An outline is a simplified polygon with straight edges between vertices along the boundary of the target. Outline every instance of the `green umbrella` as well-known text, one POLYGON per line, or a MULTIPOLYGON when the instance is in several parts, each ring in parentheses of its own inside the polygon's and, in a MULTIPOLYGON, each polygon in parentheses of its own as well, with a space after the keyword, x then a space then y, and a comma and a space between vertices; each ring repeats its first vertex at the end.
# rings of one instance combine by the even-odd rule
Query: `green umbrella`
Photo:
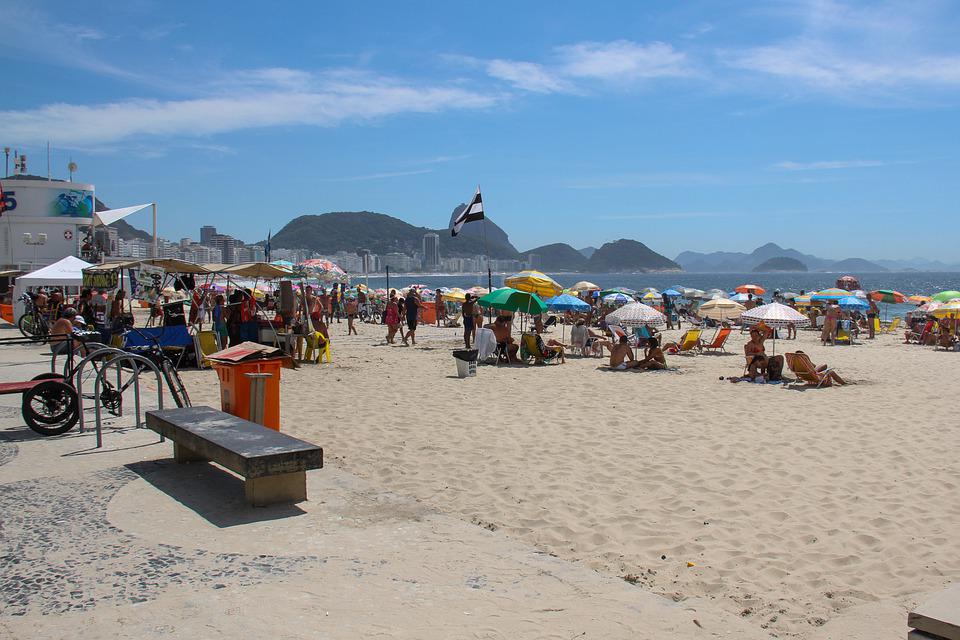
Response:
POLYGON ((939 302, 948 302, 954 299, 960 298, 960 291, 950 290, 952 291, 943 291, 932 296, 932 300, 939 302))
POLYGON ((547 311, 547 307, 539 297, 535 294, 524 292, 509 287, 498 289, 478 299, 478 304, 482 307, 489 307, 500 310, 536 314, 542 314, 547 311))
POLYGON ((607 295, 619 293, 629 296, 634 296, 638 291, 629 288, 623 287, 615 287, 613 288, 605 289, 600 291, 599 296, 603 297, 607 295))
POLYGON ((880 302, 891 304, 899 304, 905 302, 906 298, 903 293, 893 290, 877 290, 869 292, 870 299, 880 302))

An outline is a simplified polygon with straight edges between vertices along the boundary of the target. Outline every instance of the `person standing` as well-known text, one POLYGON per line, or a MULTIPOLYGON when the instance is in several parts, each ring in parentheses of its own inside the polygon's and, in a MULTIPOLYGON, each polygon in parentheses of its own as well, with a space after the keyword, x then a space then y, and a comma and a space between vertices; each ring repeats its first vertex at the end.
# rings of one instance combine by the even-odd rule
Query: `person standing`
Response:
POLYGON ((868 338, 871 339, 875 339, 875 327, 876 319, 879 314, 879 309, 874 299, 870 299, 869 304, 869 308, 867 312, 868 338))
POLYGON ((221 346, 226 346, 228 343, 228 332, 226 318, 227 313, 224 304, 225 300, 223 294, 219 294, 215 296, 214 306, 212 312, 212 321, 214 330, 219 338, 221 346))
POLYGON ((408 340, 410 346, 416 346, 415 334, 419 318, 420 307, 422 306, 415 289, 411 289, 408 293, 404 304, 407 324, 407 335, 404 339, 404 344, 408 346, 408 340))
POLYGON ((475 324, 475 312, 476 304, 471 294, 465 294, 465 300, 462 304, 461 309, 461 313, 464 331, 463 336, 466 350, 471 348, 471 338, 473 337, 475 324))
POLYGON ((442 293, 440 289, 436 289, 435 294, 435 300, 434 302, 437 327, 441 327, 441 322, 445 317, 445 307, 442 293))
POLYGON ((386 339, 388 344, 393 344, 400 325, 400 319, 397 302, 394 296, 391 295, 387 304, 384 316, 384 321, 388 329, 386 339))
POLYGON ((355 323, 358 311, 358 304, 355 297, 346 298, 345 308, 348 326, 348 336, 352 334, 358 335, 355 323))

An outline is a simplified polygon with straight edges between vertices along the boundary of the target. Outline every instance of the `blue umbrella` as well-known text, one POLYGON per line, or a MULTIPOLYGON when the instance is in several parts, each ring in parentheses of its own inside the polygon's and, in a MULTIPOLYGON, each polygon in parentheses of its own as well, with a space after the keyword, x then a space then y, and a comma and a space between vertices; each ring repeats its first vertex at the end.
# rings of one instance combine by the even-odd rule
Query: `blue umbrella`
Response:
POLYGON ((675 289, 671 288, 663 291, 661 295, 671 297, 682 297, 683 293, 675 289))
POLYGON ((592 307, 578 298, 567 294, 560 294, 544 301, 548 309, 554 311, 588 311, 592 307))
POLYGON ((630 303, 635 301, 631 296, 626 295, 622 293, 612 293, 607 295, 602 298, 603 302, 610 304, 625 304, 630 303))
POLYGON ((861 311, 869 309, 869 303, 863 299, 853 296, 838 299, 838 305, 842 308, 840 309, 855 311, 861 311))

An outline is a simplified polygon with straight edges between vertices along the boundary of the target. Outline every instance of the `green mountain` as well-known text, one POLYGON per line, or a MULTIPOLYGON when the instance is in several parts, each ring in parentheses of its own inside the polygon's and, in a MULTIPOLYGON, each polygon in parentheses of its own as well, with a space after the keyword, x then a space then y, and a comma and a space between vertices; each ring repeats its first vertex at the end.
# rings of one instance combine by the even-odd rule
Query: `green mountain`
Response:
MULTIPOLYGON (((272 248, 305 249, 329 255, 338 251, 353 251, 363 248, 381 254, 396 252, 411 254, 422 250, 423 235, 436 232, 440 237, 440 251, 442 256, 468 256, 483 255, 485 251, 483 236, 472 233, 451 237, 449 229, 433 229, 415 226, 385 214, 364 211, 360 212, 334 212, 315 215, 304 215, 293 219, 272 237, 272 248)), ((505 234, 487 219, 487 240, 490 257, 505 259, 518 257, 518 253, 505 234)), ((463 228, 479 227, 480 223, 470 223, 463 228)))
POLYGON ((527 262, 531 253, 541 256, 539 269, 545 271, 580 271, 586 268, 588 261, 581 253, 566 243, 554 243, 532 249, 522 254, 521 258, 527 262))
POLYGON ((770 258, 762 262, 752 269, 756 273, 763 272, 804 272, 808 271, 807 266, 799 260, 791 257, 780 256, 770 258))
POLYGON ((588 261, 588 271, 599 273, 668 270, 680 270, 680 265, 664 256, 653 251, 641 242, 627 239, 621 239, 614 242, 606 243, 594 252, 588 261))

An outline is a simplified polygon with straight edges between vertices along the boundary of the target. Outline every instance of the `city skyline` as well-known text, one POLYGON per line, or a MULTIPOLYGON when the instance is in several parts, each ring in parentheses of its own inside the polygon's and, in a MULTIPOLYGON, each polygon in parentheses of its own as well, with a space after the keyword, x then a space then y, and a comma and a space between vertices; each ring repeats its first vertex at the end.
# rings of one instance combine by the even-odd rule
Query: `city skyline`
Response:
MULTIPOLYGON (((183 3, 88 6, 81 13, 64 1, 11 2, 5 5, 7 37, 18 45, 1 49, 10 91, 0 115, 0 143, 27 153, 32 173, 45 173, 47 141, 51 142, 53 177, 66 177, 70 160, 79 165, 73 179, 97 184, 98 195, 115 207, 153 200, 161 205, 160 234, 180 238, 199 219, 231 227, 237 236, 254 243, 296 216, 331 211, 378 211, 430 229, 445 225, 449 211, 482 184, 487 211, 523 250, 552 242, 597 246, 620 237, 636 238, 666 256, 685 251, 744 250, 771 240, 823 255, 901 258, 930 255, 929 236, 960 231, 958 157, 960 82, 960 5, 935 2, 833 2, 821 0, 726 4, 722 9, 695 2, 656 6, 619 2, 598 6, 492 3, 483 12, 455 5, 303 6, 294 21, 283 12, 254 14, 183 3), (840 222, 851 231, 825 234, 840 222)), ((142 213, 130 221, 145 229, 142 213)))

